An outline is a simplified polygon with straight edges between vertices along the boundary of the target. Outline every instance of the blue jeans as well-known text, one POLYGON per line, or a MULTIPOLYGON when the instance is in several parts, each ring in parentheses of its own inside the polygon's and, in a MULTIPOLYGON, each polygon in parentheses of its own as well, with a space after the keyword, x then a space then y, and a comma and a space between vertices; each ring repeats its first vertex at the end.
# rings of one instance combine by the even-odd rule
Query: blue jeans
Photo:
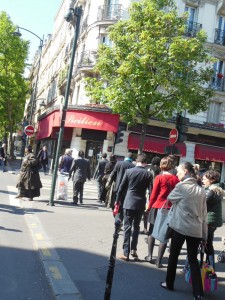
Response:
POLYGON ((123 246, 124 256, 129 257, 130 250, 137 250, 138 238, 140 229, 140 225, 143 213, 143 211, 136 210, 124 209, 124 241, 123 246), (131 234, 132 233, 132 239, 130 244, 131 234), (133 231, 132 232, 132 227, 133 227, 133 231))

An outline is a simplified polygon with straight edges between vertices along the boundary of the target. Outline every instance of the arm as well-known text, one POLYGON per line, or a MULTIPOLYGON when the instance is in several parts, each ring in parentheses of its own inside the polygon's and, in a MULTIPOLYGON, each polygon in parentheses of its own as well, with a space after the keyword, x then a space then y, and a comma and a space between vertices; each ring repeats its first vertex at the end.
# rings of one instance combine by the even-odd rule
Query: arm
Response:
POLYGON ((117 162, 113 170, 110 175, 110 176, 112 180, 113 181, 117 180, 116 179, 118 169, 119 163, 117 162))
POLYGON ((96 179, 98 175, 99 165, 99 161, 94 172, 93 178, 96 179))
POLYGON ((207 212, 206 197, 204 197, 204 199, 202 207, 202 214, 203 218, 202 229, 202 236, 204 241, 207 241, 208 235, 208 229, 207 220, 208 222, 207 212))
POLYGON ((206 193, 206 203, 209 204, 213 204, 215 201, 215 196, 214 198, 215 194, 214 195, 215 192, 211 190, 207 190, 206 193))
POLYGON ((170 193, 167 198, 171 203, 175 203, 180 201, 183 197, 182 190, 181 192, 181 187, 182 183, 180 183, 182 182, 178 183, 175 187, 170 193))
POLYGON ((91 180, 91 170, 89 160, 87 160, 88 164, 87 169, 87 176, 88 180, 91 180))
POLYGON ((73 172, 75 168, 75 159, 74 159, 71 166, 69 173, 69 178, 67 179, 70 179, 73 172))
POLYGON ((128 182, 127 172, 125 170, 125 173, 122 180, 121 184, 120 184, 118 192, 116 197, 116 201, 115 201, 116 203, 120 202, 121 195, 123 195, 123 193, 127 190, 128 182))
POLYGON ((150 210, 152 206, 156 201, 160 190, 160 178, 159 176, 155 178, 151 194, 150 196, 147 210, 150 210))

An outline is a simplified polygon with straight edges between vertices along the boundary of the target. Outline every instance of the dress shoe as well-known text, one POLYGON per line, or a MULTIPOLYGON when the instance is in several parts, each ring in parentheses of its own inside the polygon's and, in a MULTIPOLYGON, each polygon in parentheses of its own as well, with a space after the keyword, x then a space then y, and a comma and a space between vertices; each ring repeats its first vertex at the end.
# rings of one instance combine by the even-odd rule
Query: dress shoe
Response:
POLYGON ((135 258, 138 258, 137 251, 135 250, 131 250, 131 256, 135 258))
POLYGON ((129 257, 126 256, 122 254, 118 256, 118 258, 124 261, 129 261, 129 257))
POLYGON ((33 198, 30 198, 27 200, 32 201, 33 201, 33 198))
POLYGON ((22 196, 18 194, 18 195, 15 196, 15 198, 22 198, 22 196))

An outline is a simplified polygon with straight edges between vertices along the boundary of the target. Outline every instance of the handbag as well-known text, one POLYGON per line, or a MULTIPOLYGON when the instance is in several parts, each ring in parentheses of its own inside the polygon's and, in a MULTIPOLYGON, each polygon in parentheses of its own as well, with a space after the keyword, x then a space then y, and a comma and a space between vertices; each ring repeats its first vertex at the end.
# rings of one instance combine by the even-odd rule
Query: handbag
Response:
POLYGON ((158 209, 157 214, 155 221, 153 230, 152 235, 153 237, 163 243, 167 243, 168 241, 167 235, 169 224, 169 223, 172 213, 170 213, 170 211, 172 207, 169 209, 168 210, 168 205, 169 201, 167 200, 162 207, 163 208, 158 209), (167 205, 166 209, 165 206, 165 205, 167 205))

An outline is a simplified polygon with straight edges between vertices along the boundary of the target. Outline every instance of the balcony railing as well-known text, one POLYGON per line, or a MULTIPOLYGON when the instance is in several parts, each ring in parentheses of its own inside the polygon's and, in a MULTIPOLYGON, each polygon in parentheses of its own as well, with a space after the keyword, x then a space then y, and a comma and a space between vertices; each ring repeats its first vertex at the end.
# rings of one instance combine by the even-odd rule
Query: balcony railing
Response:
POLYGON ((217 75, 213 76, 211 83, 209 85, 210 88, 214 90, 221 91, 225 91, 225 87, 224 86, 225 82, 224 79, 224 75, 219 73, 220 74, 215 74, 217 75))
POLYGON ((217 29, 215 29, 215 34, 214 43, 219 44, 225 46, 225 30, 217 29))
POLYGON ((98 21, 111 20, 121 20, 123 16, 123 6, 120 4, 113 4, 115 5, 111 5, 99 6, 98 9, 98 14, 97 19, 98 21))
POLYGON ((97 51, 95 50, 87 50, 89 51, 85 51, 81 53, 81 58, 79 62, 78 63, 78 67, 94 67, 94 66, 96 63, 97 55, 97 51))
POLYGON ((190 37, 195 37, 198 32, 202 29, 202 24, 190 21, 188 21, 187 24, 185 35, 185 36, 190 37))

